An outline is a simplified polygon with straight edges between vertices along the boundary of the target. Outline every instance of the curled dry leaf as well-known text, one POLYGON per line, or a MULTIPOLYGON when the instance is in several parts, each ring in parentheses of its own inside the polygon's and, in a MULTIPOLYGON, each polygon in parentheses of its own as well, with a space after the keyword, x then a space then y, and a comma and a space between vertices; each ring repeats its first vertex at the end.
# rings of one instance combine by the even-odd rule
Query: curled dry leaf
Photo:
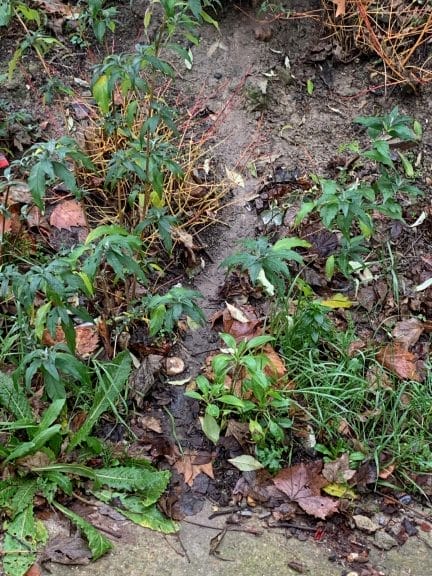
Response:
POLYGON ((338 511, 339 502, 331 498, 325 496, 321 496, 321 490, 328 482, 321 474, 322 462, 314 462, 307 464, 301 463, 281 471, 276 476, 273 480, 276 487, 287 496, 290 500, 295 502, 308 514, 319 518, 324 519, 338 511))
MULTIPOLYGON (((94 324, 87 323, 80 325, 75 327, 76 343, 76 354, 83 358, 88 358, 95 352, 99 344, 99 335, 96 327, 94 324)), ((42 337, 42 343, 49 347, 59 343, 65 343, 66 341, 65 335, 63 330, 59 325, 56 329, 56 333, 54 339, 51 335, 48 330, 45 330, 42 337)))
POLYGON ((397 343, 399 343, 407 349, 416 344, 424 330, 424 326, 422 322, 416 318, 411 318, 397 323, 392 333, 393 337, 397 343))
POLYGON ((262 334, 261 323, 254 308, 249 305, 241 305, 237 307, 232 306, 230 308, 225 308, 222 314, 223 331, 233 336, 237 340, 249 340, 262 334), (233 311, 234 315, 232 315, 231 310, 233 311))
POLYGON ((87 227, 86 218, 81 204, 75 200, 68 200, 58 204, 54 209, 50 216, 50 223, 54 228, 71 230, 72 227, 87 227))
POLYGON ((212 479, 214 478, 212 465, 211 454, 199 454, 196 452, 191 452, 186 450, 180 458, 175 462, 174 466, 179 473, 183 475, 185 483, 192 487, 195 478, 202 472, 212 479))
POLYGON ((393 344, 388 344, 379 351, 376 357, 378 362, 401 379, 413 380, 421 382, 423 379, 419 372, 416 364, 418 359, 415 355, 407 350, 404 344, 396 342, 393 344))

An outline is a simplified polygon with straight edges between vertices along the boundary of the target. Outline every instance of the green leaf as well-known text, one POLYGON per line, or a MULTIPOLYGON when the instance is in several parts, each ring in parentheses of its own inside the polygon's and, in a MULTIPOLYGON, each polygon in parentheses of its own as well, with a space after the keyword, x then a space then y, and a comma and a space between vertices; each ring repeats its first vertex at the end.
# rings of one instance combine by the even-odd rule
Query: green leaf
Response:
POLYGON ((68 452, 81 443, 89 436, 93 427, 100 417, 110 406, 114 405, 123 390, 131 372, 131 356, 127 351, 123 351, 115 358, 113 362, 104 364, 108 372, 102 375, 97 387, 93 403, 81 428, 72 436, 68 448, 68 452))
POLYGON ((325 275, 328 280, 331 280, 333 277, 335 269, 335 257, 336 256, 332 255, 327 258, 325 265, 325 275))
POLYGON ((155 337, 159 333, 163 326, 166 315, 166 309, 165 305, 161 304, 153 310, 151 311, 150 320, 150 327, 149 331, 151 337, 155 337))
POLYGON ((89 548, 92 554, 92 559, 96 560, 108 552, 112 547, 111 542, 104 536, 92 525, 81 517, 59 503, 53 501, 53 505, 74 524, 79 528, 86 538, 89 548))
POLYGON ((277 241, 273 246, 273 251, 289 250, 293 248, 300 247, 308 248, 312 245, 306 241, 296 237, 288 237, 277 241))
POLYGON ((262 464, 250 455, 243 455, 228 460, 231 464, 240 470, 245 472, 250 471, 258 470, 263 468, 262 464))
POLYGON ((29 505, 26 509, 15 516, 8 526, 3 542, 2 548, 3 562, 3 568, 5 576, 23 576, 31 565, 32 567, 37 557, 35 553, 37 544, 36 535, 36 524, 33 513, 33 505, 29 505))
POLYGON ((210 414, 207 411, 204 417, 200 417, 201 426, 204 433, 215 445, 218 442, 220 434, 220 427, 215 418, 210 414))
POLYGON ((166 489, 168 485, 170 477, 169 471, 146 470, 146 469, 128 466, 121 466, 117 467, 109 468, 95 470, 96 480, 96 484, 109 486, 111 488, 133 492, 139 491, 141 500, 145 506, 151 505, 157 501, 166 489))
POLYGON ((31 423, 33 420, 33 416, 30 404, 22 388, 15 385, 11 377, 3 372, 0 372, 0 403, 4 408, 12 413, 17 420, 27 420, 31 423))
POLYGON ((307 79, 306 86, 307 92, 310 97, 313 93, 315 88, 313 81, 311 79, 307 79))
POLYGON ((46 171, 43 163, 38 161, 32 168, 29 175, 28 179, 28 183, 31 194, 34 201, 37 207, 42 211, 43 209, 43 199, 45 195, 46 185, 46 171))
POLYGON ((135 523, 143 527, 147 528, 168 534, 174 533, 179 530, 179 525, 172 520, 165 517, 154 505, 150 507, 145 511, 141 513, 135 513, 123 509, 117 508, 117 511, 135 523))
POLYGON ((129 234, 127 230, 123 227, 118 225, 102 225, 92 230, 88 235, 85 241, 86 246, 87 245, 100 238, 103 236, 111 236, 117 234, 123 236, 128 236, 129 234))
POLYGON ((402 152, 398 151, 405 173, 408 178, 413 178, 414 176, 414 169, 411 163, 408 159, 402 152))
POLYGON ((109 86, 109 79, 106 74, 102 74, 93 84, 92 89, 92 93, 94 98, 100 109, 103 114, 108 114, 110 110, 111 96, 109 86))
POLYGON ((60 399, 54 400, 48 408, 44 413, 42 417, 38 427, 38 431, 44 431, 55 422, 58 417, 63 409, 65 405, 66 399, 60 399))

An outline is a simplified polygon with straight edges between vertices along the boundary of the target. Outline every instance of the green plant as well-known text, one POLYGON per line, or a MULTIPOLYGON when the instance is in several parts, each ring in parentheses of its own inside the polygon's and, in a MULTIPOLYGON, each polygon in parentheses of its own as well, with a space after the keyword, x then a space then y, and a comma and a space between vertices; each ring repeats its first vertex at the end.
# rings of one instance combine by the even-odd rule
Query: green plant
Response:
POLYGON ((67 408, 65 398, 54 400, 38 418, 34 412, 22 387, 5 374, 0 372, 0 408, 3 416, 0 427, 3 440, 0 450, 0 467, 3 479, 0 483, 0 509, 5 520, 5 534, 2 547, 2 560, 4 573, 8 576, 23 576, 35 560, 38 546, 46 541, 48 535, 45 527, 34 515, 34 500, 36 496, 45 500, 78 526, 87 540, 93 559, 99 558, 112 547, 110 541, 88 522, 67 507, 68 498, 86 482, 93 493, 107 501, 116 499, 118 511, 134 521, 151 528, 171 532, 178 529, 173 522, 164 518, 158 511, 155 504, 166 487, 169 480, 169 472, 157 472, 148 462, 135 460, 107 468, 68 463, 66 455, 80 444, 90 440, 90 432, 102 413, 115 403, 127 380, 131 369, 131 359, 127 353, 122 353, 113 362, 105 364, 105 369, 110 378, 102 378, 96 388, 94 403, 88 413, 84 425, 78 432, 72 433, 67 424, 67 408))
POLYGON ((221 267, 227 268, 228 272, 236 268, 242 271, 247 272, 253 285, 260 284, 269 295, 274 295, 275 292, 280 295, 284 294, 286 280, 291 279, 291 273, 287 262, 295 262, 299 264, 303 264, 303 257, 292 249, 301 247, 305 248, 310 247, 309 243, 298 238, 283 238, 272 245, 266 237, 261 237, 256 240, 246 239, 241 242, 246 251, 241 251, 229 256, 221 263, 221 267))
POLYGON ((230 334, 220 334, 227 348, 213 358, 211 365, 213 375, 211 380, 202 375, 198 376, 196 380, 197 389, 186 392, 186 396, 196 399, 205 405, 205 411, 201 421, 203 431, 212 442, 217 443, 221 431, 226 428, 229 417, 236 416, 243 422, 247 422, 251 438, 256 445, 256 454, 271 471, 275 471, 281 467, 283 458, 290 451, 287 441, 286 432, 292 425, 289 410, 291 403, 288 392, 280 382, 275 387, 276 375, 270 371, 265 371, 271 362, 262 347, 273 340, 272 336, 264 335, 255 337, 248 341, 237 342, 230 334))
POLYGON ((405 141, 417 141, 421 138, 422 132, 422 128, 418 121, 413 120, 410 116, 400 114, 397 105, 388 114, 381 116, 371 116, 369 117, 359 116, 354 119, 356 123, 366 127, 368 135, 371 139, 394 137, 399 138, 405 141))
MULTIPOLYGON (((364 150, 355 149, 363 160, 375 162, 376 173, 373 178, 366 181, 353 179, 343 170, 336 181, 314 177, 321 190, 317 199, 304 201, 296 217, 296 224, 299 225, 309 213, 317 212, 324 226, 329 230, 338 230, 342 236, 338 254, 330 256, 325 267, 328 279, 332 277, 336 266, 348 277, 351 272, 350 261, 362 263, 362 254, 367 253, 366 243, 374 233, 374 215, 377 211, 393 219, 403 220, 402 202, 422 194, 420 190, 399 173, 399 169, 393 159, 388 139, 394 136, 406 141, 418 141, 421 135, 421 127, 409 117, 400 115, 397 108, 387 115, 380 117, 360 117, 354 120, 368 128, 368 134, 372 139, 369 146, 364 150)), ((407 158, 399 154, 405 174, 413 176, 414 172, 407 158)))
POLYGON ((154 206, 148 210, 146 217, 139 223, 135 229, 135 232, 144 236, 144 232, 148 231, 155 231, 159 236, 162 243, 168 254, 172 253, 173 246, 171 233, 172 227, 178 223, 177 217, 172 215, 167 214, 167 210, 166 207, 158 207, 154 206))
POLYGON ((149 316, 149 328, 150 336, 155 337, 164 334, 172 334, 175 330, 178 321, 183 317, 189 318, 201 326, 206 321, 202 311, 196 303, 202 296, 200 292, 179 286, 175 286, 163 295, 153 295, 142 301, 142 306, 149 316))
POLYGON ((8 27, 13 18, 17 21, 24 31, 24 36, 15 50, 9 62, 8 69, 8 76, 10 80, 13 77, 17 64, 24 54, 31 48, 35 51, 47 75, 50 76, 50 72, 45 62, 44 58, 49 49, 56 45, 61 47, 61 43, 55 38, 46 34, 45 30, 46 22, 46 16, 43 11, 30 7, 27 2, 23 2, 18 0, 2 0, 0 7, 0 27, 8 27))
POLYGON ((80 196, 81 192, 77 184, 73 169, 74 165, 82 166, 90 170, 95 168, 87 155, 82 151, 75 140, 66 136, 57 139, 35 144, 27 150, 22 159, 13 162, 10 167, 11 171, 16 169, 29 171, 28 184, 34 201, 40 210, 44 209, 43 200, 48 186, 61 182, 74 194, 80 196))
POLYGON ((81 0, 80 4, 81 10, 79 14, 79 23, 81 31, 81 35, 84 36, 87 29, 91 27, 95 37, 100 44, 103 41, 108 30, 114 34, 116 23, 115 18, 117 14, 117 10, 116 6, 106 7, 106 0, 81 0))

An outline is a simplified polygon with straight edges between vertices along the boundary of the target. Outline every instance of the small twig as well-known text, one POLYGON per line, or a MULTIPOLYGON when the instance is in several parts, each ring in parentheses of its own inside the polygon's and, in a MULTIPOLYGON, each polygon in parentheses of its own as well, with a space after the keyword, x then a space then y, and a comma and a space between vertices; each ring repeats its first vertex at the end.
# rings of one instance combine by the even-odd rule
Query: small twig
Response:
POLYGON ((212 519, 219 516, 231 514, 232 513, 241 510, 241 507, 237 506, 231 508, 226 510, 222 510, 216 511, 209 515, 208 518, 211 519, 212 519))
POLYGON ((313 527, 304 526, 295 524, 294 523, 284 522, 280 522, 276 525, 269 525, 268 528, 288 528, 301 530, 311 532, 316 532, 317 529, 313 527))
MULTIPOLYGON (((228 531, 249 533, 257 536, 262 535, 263 531, 254 528, 250 528, 228 527, 227 529, 228 531)), ((197 522, 194 522, 190 520, 183 520, 183 522, 194 525, 200 527, 215 530, 221 531, 222 529, 221 527, 213 526, 197 522)))

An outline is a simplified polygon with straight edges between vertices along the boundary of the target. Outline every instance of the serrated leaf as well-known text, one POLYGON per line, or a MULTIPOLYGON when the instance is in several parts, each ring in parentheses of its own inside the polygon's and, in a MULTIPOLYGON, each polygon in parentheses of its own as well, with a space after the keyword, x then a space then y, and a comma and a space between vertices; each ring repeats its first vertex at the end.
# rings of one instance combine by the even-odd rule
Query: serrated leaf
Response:
POLYGON ((250 471, 258 470, 263 468, 263 465, 256 459, 249 455, 242 455, 228 460, 231 464, 240 470, 245 472, 250 471))
POLYGON ((3 568, 5 576, 23 576, 36 559, 35 553, 37 544, 36 535, 36 525, 33 513, 33 506, 31 505, 15 516, 15 517, 9 524, 4 538, 2 547, 3 563, 3 568))
POLYGON ((6 410, 10 411, 17 420, 28 420, 29 422, 33 421, 33 416, 30 404, 22 388, 16 386, 10 376, 0 371, 0 403, 6 410))
POLYGON ((74 524, 79 528, 85 537, 92 555, 92 559, 96 560, 108 552, 112 547, 111 542, 104 536, 92 525, 81 517, 59 503, 53 501, 53 505, 74 524))
POLYGON ((117 511, 135 523, 143 527, 147 528, 167 534, 176 533, 179 529, 179 525, 172 520, 164 516, 155 506, 151 506, 145 511, 141 513, 137 513, 117 508, 117 511))
POLYGON ((117 467, 109 468, 95 470, 97 484, 101 485, 105 485, 109 487, 130 492, 135 492, 139 491, 141 499, 144 505, 148 506, 156 502, 168 486, 170 475, 169 471, 162 471, 150 470, 134 467, 121 466, 117 467))

